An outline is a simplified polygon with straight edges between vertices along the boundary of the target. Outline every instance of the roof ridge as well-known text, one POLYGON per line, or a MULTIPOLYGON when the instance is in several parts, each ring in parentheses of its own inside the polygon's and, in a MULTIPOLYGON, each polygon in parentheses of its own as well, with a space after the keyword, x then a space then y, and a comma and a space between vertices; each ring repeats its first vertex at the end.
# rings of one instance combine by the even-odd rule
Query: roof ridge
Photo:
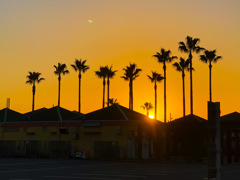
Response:
POLYGON ((120 105, 116 104, 117 107, 122 114, 126 120, 129 120, 126 115, 119 106, 120 105))
POLYGON ((63 120, 60 112, 59 106, 57 106, 57 111, 59 118, 59 119, 62 123, 63 120))

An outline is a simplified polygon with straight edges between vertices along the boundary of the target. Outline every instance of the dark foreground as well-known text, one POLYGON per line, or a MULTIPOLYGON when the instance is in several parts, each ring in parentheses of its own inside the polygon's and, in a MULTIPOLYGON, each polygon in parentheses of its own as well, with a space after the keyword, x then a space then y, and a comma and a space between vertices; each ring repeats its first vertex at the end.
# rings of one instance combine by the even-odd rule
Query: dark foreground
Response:
MULTIPOLYGON (((168 163, 124 162, 97 161, 83 160, 63 160, 41 159, 10 159, 2 158, 0 161, 0 179, 3 180, 200 180, 207 179, 207 165, 202 163, 168 163)), ((227 165, 222 168, 222 180, 240 180, 240 165, 227 165)))

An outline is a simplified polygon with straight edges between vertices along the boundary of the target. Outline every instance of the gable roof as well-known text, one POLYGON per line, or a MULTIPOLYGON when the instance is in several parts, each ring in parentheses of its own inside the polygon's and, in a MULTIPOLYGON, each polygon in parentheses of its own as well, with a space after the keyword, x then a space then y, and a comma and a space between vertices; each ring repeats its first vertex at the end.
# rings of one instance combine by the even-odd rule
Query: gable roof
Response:
POLYGON ((8 108, 3 108, 5 109, 1 109, 0 112, 0 122, 7 122, 12 121, 17 118, 21 116, 22 116, 22 114, 13 110, 12 110, 8 108))
POLYGON ((56 106, 49 109, 43 108, 37 111, 31 112, 29 112, 25 114, 20 118, 19 117, 18 121, 29 121, 33 122, 42 121, 68 121, 77 120, 81 120, 83 119, 83 115, 82 114, 73 112, 68 110, 61 107, 56 106))
POLYGON ((227 114, 223 116, 220 117, 221 123, 221 124, 226 125, 226 124, 233 125, 233 126, 237 124, 240 125, 240 113, 236 112, 232 112, 234 113, 227 114))
POLYGON ((127 120, 146 120, 150 118, 147 116, 137 112, 124 107, 118 104, 114 104, 114 105, 101 109, 91 112, 87 114, 85 114, 85 120, 127 120))
POLYGON ((207 123, 207 120, 198 116, 197 116, 193 114, 191 114, 187 115, 187 116, 176 119, 170 122, 169 123, 169 124, 173 124, 177 123, 182 124, 197 123, 207 123))

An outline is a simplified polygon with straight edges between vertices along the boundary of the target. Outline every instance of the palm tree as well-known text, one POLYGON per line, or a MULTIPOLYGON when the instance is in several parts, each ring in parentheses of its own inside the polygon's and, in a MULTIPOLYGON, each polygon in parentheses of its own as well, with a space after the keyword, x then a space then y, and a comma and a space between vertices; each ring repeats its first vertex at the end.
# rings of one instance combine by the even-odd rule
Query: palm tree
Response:
POLYGON ((75 64, 71 64, 71 66, 75 69, 73 70, 78 71, 79 85, 79 93, 78 106, 78 110, 79 114, 81 110, 81 83, 82 73, 84 73, 90 68, 88 67, 90 66, 86 65, 85 64, 87 60, 82 61, 80 58, 80 60, 76 59, 75 62, 75 64))
POLYGON ((102 108, 104 108, 105 102, 105 86, 106 82, 105 78, 106 80, 108 69, 107 71, 107 66, 103 67, 104 66, 100 66, 99 71, 95 71, 95 75, 99 78, 103 78, 103 97, 102 108))
POLYGON ((54 66, 56 70, 55 69, 54 74, 58 75, 58 79, 59 83, 58 88, 58 105, 60 108, 60 92, 61 78, 61 74, 62 74, 64 75, 69 73, 69 70, 68 72, 66 64, 64 64, 58 63, 58 66, 54 65, 54 66))
POLYGON ((139 76, 139 72, 143 70, 142 69, 136 68, 136 64, 135 63, 131 64, 130 62, 130 65, 125 68, 122 69, 125 71, 124 76, 121 76, 121 78, 125 79, 123 80, 129 81, 129 109, 132 110, 133 110, 133 80, 134 80, 139 76))
POLYGON ((36 90, 36 83, 40 83, 42 80, 46 80, 44 78, 40 78, 41 73, 37 72, 29 72, 29 76, 28 74, 26 77, 28 80, 25 82, 32 85, 33 100, 32 101, 32 111, 34 111, 35 94, 36 90))
POLYGON ((185 79, 184 81, 185 77, 185 72, 186 68, 188 70, 189 65, 190 61, 189 59, 186 60, 181 57, 180 58, 180 62, 176 62, 172 65, 175 66, 177 71, 182 72, 182 78, 183 94, 183 115, 185 118, 185 79))
POLYGON ((155 55, 152 55, 157 58, 159 63, 163 63, 164 77, 164 123, 166 123, 166 63, 171 62, 173 61, 171 60, 178 58, 175 56, 169 56, 171 55, 171 51, 170 50, 166 51, 163 47, 160 52, 160 53, 158 52, 157 51, 155 55))
POLYGON ((109 91, 110 85, 110 78, 113 78, 115 75, 117 71, 118 70, 113 71, 112 69, 112 65, 110 68, 107 66, 106 65, 107 71, 107 96, 108 102, 107 100, 107 105, 109 108, 109 102, 110 98, 109 100, 110 89, 109 91))
POLYGON ((117 99, 111 98, 109 100, 109 104, 111 105, 118 104, 117 99))
POLYGON ((140 106, 145 110, 145 108, 147 112, 147 116, 149 116, 149 110, 153 109, 153 106, 151 102, 145 102, 144 105, 140 106))
POLYGON ((192 81, 192 69, 193 71, 192 62, 192 54, 193 52, 198 53, 203 50, 205 49, 199 46, 196 45, 200 42, 200 40, 199 38, 195 38, 193 39, 192 37, 188 36, 186 38, 186 43, 182 42, 183 41, 179 42, 179 50, 182 52, 188 53, 189 55, 188 59, 190 60, 190 69, 189 67, 190 71, 190 100, 191 114, 193 114, 193 90, 192 86, 193 88, 192 81))
POLYGON ((148 77, 151 81, 152 82, 154 82, 155 98, 155 119, 157 119, 157 82, 160 82, 165 78, 161 76, 163 75, 156 73, 158 72, 152 72, 152 76, 147 75, 148 77))
POLYGON ((209 63, 209 84, 210 92, 209 90, 210 96, 210 102, 212 102, 212 89, 211 85, 212 79, 211 81, 212 74, 211 76, 212 72, 211 74, 212 64, 212 62, 215 63, 220 59, 223 57, 219 56, 216 56, 216 50, 211 51, 205 50, 204 54, 206 55, 200 55, 200 60, 205 63, 209 63))

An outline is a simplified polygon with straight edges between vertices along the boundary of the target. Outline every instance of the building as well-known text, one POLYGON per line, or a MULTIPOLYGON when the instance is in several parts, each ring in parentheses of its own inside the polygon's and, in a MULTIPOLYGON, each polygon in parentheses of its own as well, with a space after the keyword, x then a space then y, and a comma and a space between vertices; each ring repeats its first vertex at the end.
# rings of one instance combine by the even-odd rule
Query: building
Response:
POLYGON ((0 111, 1 126, 0 130, 1 134, 0 143, 0 156, 17 156, 40 157, 66 157, 75 156, 76 152, 80 152, 89 158, 107 158, 114 159, 119 158, 142 159, 151 159, 156 158, 157 145, 161 137, 158 133, 162 123, 151 119, 145 115, 139 113, 128 109, 122 106, 116 104, 109 107, 92 112, 85 115, 59 107, 54 107, 49 109, 44 108, 31 112, 23 114, 18 113, 9 109, 4 109, 0 111))
POLYGON ((176 119, 167 124, 167 150, 168 156, 173 157, 183 157, 190 160, 191 159, 200 159, 207 156, 207 120, 198 116, 190 114, 190 115, 176 119))
POLYGON ((235 112, 228 114, 223 116, 222 115, 220 119, 221 123, 221 142, 222 152, 222 162, 225 163, 235 163, 240 161, 240 113, 236 112, 235 112))

